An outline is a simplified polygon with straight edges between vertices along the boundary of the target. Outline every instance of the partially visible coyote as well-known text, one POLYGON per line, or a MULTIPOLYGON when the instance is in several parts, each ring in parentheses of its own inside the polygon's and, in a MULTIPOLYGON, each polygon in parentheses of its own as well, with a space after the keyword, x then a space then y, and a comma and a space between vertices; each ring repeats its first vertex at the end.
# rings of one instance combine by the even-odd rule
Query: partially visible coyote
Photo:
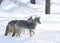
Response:
POLYGON ((39 17, 37 18, 36 16, 35 19, 32 19, 32 17, 30 18, 26 21, 27 20, 14 20, 9 22, 6 28, 5 35, 5 36, 9 33, 13 33, 12 36, 12 37, 16 35, 19 36, 20 36, 20 33, 25 29, 29 29, 30 35, 31 36, 35 33, 34 30, 36 26, 37 23, 41 23, 39 17))

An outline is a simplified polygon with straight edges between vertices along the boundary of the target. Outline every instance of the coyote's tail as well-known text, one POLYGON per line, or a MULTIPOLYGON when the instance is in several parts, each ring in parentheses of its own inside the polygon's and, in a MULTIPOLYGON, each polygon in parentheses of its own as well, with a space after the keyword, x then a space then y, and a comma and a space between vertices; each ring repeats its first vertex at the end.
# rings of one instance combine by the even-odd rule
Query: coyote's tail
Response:
POLYGON ((9 35, 8 34, 9 25, 6 26, 5 36, 9 35))

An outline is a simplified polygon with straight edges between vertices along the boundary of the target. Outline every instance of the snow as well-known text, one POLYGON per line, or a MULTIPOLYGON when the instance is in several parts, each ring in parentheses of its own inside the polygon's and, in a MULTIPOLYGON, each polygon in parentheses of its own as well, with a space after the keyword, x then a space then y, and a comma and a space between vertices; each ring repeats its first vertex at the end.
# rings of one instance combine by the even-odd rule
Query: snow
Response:
POLYGON ((0 7, 0 43, 60 43, 60 14, 59 16, 60 12, 60 5, 59 4, 60 0, 56 1, 57 0, 51 0, 51 14, 47 14, 46 16, 45 11, 45 0, 35 0, 37 1, 35 5, 30 3, 29 1, 31 0, 25 0, 27 1, 21 0, 21 1, 16 3, 16 0, 15 1, 13 0, 7 0, 9 1, 6 0, 4 1, 3 1, 0 7), (17 20, 15 19, 20 20, 25 20, 29 18, 31 16, 33 16, 33 18, 36 16, 40 17, 38 16, 42 17, 40 18, 41 24, 37 24, 35 31, 35 34, 31 37, 29 36, 29 32, 30 31, 26 30, 24 35, 22 32, 20 37, 11 37, 11 34, 10 36, 8 35, 9 36, 4 36, 5 31, 6 29, 6 25, 7 25, 9 21, 13 20, 17 20))

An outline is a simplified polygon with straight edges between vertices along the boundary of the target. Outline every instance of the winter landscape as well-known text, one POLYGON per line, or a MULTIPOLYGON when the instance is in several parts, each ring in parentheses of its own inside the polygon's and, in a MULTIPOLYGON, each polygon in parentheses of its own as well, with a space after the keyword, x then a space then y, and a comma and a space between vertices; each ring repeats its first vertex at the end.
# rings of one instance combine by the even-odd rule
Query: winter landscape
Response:
POLYGON ((19 1, 17 2, 14 0, 7 0, 9 1, 5 0, 1 3, 0 10, 0 43, 60 43, 60 0, 51 0, 51 14, 47 14, 46 16, 45 11, 45 0, 36 0, 36 4, 32 4, 31 5, 30 0, 25 0, 27 1, 23 0, 19 0, 21 1, 17 0, 19 1), (13 20, 17 20, 15 19, 20 20, 25 20, 29 18, 30 17, 33 16, 34 19, 35 16, 39 17, 40 15, 40 18, 41 24, 38 24, 35 30, 35 34, 31 37, 30 38, 28 30, 26 30, 25 34, 21 34, 21 36, 19 37, 12 37, 8 35, 9 36, 4 36, 5 31, 6 29, 6 25, 7 25, 9 21, 13 20))

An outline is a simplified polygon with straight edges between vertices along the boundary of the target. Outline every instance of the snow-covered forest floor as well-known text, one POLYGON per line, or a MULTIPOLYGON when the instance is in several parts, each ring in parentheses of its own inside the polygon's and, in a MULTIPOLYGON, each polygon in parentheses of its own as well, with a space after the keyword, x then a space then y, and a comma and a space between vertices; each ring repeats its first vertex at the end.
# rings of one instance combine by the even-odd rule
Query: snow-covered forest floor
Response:
POLYGON ((35 5, 30 3, 28 0, 26 0, 26 2, 23 2, 24 0, 20 2, 14 3, 14 1, 9 1, 9 0, 8 1, 6 0, 2 2, 1 6, 0 6, 0 43, 60 43, 60 5, 59 4, 60 4, 60 0, 56 1, 56 0, 51 0, 51 14, 49 14, 47 15, 45 14, 45 0, 37 0, 36 4, 35 5), (29 33, 28 30, 26 30, 25 34, 21 34, 21 36, 19 37, 4 36, 5 30, 6 29, 6 26, 10 20, 11 21, 11 20, 16 20, 17 19, 17 20, 22 20, 22 19, 25 20, 25 19, 28 19, 31 16, 35 17, 35 16, 40 16, 41 18, 40 18, 41 24, 38 24, 35 30, 35 34, 32 37, 29 37, 29 33), (23 2, 23 3, 22 2, 23 2))

